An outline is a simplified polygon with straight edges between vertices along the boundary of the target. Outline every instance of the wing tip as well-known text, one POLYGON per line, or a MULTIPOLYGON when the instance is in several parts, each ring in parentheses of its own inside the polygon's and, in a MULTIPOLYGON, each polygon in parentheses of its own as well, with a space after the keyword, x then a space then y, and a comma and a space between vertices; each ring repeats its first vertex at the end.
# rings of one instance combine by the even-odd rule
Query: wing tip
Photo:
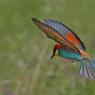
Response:
POLYGON ((38 21, 36 18, 31 17, 31 18, 34 23, 38 21))

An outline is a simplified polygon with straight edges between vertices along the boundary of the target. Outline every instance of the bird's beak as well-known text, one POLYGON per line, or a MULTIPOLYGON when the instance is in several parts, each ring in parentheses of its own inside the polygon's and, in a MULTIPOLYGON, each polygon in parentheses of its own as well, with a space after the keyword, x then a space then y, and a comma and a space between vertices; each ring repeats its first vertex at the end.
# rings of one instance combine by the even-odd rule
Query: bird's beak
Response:
POLYGON ((49 58, 52 60, 55 55, 51 54, 53 55, 49 58))
POLYGON ((53 49, 53 53, 51 57, 50 56, 51 61, 52 59, 55 55, 57 48, 54 47, 53 49))

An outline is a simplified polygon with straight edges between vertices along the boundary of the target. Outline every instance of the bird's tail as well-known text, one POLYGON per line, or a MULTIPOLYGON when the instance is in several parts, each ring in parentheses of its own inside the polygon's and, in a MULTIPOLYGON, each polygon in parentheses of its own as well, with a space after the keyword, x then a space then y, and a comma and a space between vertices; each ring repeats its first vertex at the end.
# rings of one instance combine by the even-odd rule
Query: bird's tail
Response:
POLYGON ((95 61, 93 60, 86 59, 82 59, 80 67, 80 75, 89 79, 95 80, 95 61))

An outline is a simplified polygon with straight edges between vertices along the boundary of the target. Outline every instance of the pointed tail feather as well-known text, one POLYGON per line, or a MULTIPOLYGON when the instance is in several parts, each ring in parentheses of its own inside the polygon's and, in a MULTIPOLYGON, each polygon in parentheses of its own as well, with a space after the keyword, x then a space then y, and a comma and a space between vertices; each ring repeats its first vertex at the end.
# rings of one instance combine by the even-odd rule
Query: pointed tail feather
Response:
POLYGON ((86 59, 84 60, 82 60, 80 68, 80 75, 89 79, 95 80, 95 61, 90 60, 86 59))

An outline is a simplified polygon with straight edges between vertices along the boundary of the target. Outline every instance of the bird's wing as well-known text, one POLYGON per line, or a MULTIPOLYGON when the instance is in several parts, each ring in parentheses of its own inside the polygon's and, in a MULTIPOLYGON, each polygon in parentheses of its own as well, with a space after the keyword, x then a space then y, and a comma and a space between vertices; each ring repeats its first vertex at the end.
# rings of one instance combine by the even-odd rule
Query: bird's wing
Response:
POLYGON ((48 25, 43 22, 36 19, 37 18, 32 18, 32 20, 39 28, 40 29, 46 34, 49 38, 54 39, 54 40, 62 45, 65 45, 70 48, 77 52, 79 55, 80 53, 80 52, 78 48, 72 43, 69 41, 60 33, 52 27, 48 25))
POLYGON ((85 49, 86 49, 84 44, 76 34, 69 28, 63 24, 57 21, 52 20, 50 19, 46 19, 48 20, 44 20, 44 23, 49 26, 56 30, 56 31, 69 41, 73 44, 78 48, 85 51, 85 49))

